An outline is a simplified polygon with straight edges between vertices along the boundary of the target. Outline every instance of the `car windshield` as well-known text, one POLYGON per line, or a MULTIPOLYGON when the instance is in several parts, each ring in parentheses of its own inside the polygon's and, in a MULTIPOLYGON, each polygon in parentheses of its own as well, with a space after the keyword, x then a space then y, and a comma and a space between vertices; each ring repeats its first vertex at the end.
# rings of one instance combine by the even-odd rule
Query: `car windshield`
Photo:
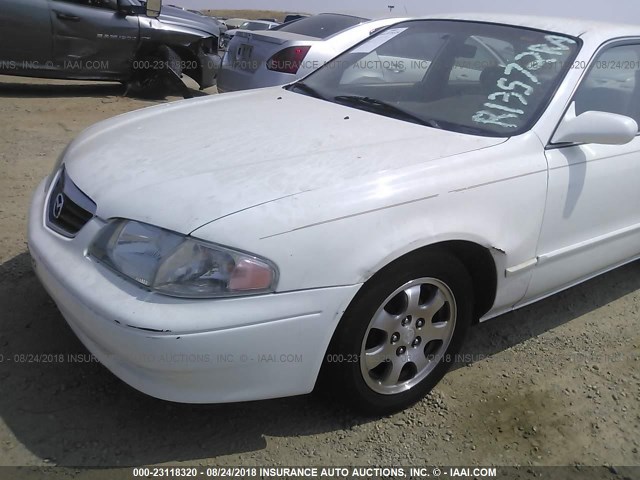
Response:
POLYGON ((335 14, 320 14, 311 17, 303 18, 294 22, 281 26, 278 30, 293 33, 324 39, 329 37, 341 31, 366 21, 367 19, 347 15, 335 14))
POLYGON ((399 23, 373 36, 339 56, 297 84, 285 87, 293 91, 352 107, 436 128, 485 136, 508 137, 529 130, 542 113, 576 55, 579 47, 578 39, 559 34, 512 26, 465 21, 416 20, 399 23))
POLYGON ((242 24, 241 24, 239 28, 240 29, 250 30, 252 31, 265 30, 269 29, 269 24, 258 22, 246 22, 242 24))

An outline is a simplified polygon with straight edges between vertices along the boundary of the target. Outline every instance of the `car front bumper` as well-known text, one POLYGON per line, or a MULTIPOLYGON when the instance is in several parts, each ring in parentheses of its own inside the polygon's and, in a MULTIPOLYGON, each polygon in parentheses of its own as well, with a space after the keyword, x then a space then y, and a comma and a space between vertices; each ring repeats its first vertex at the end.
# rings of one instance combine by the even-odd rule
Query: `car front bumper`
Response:
POLYGON ((232 299, 195 300, 166 297, 140 288, 97 263, 86 253, 92 239, 104 223, 96 217, 83 227, 74 239, 65 238, 51 231, 44 223, 45 191, 42 183, 34 194, 30 211, 28 241, 36 273, 72 329, 95 357, 117 376, 136 389, 158 398, 185 403, 214 403, 264 399, 309 393, 313 389, 329 342, 342 313, 358 290, 359 285, 319 289, 232 299))

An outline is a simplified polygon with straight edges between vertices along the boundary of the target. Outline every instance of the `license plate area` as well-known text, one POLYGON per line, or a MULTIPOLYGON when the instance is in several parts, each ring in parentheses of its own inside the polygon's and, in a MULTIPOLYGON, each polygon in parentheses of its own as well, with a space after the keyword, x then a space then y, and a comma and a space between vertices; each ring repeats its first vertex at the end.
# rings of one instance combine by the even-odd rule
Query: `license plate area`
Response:
POLYGON ((253 50, 253 46, 245 44, 241 44, 236 51, 236 60, 241 61, 246 61, 250 59, 253 50))

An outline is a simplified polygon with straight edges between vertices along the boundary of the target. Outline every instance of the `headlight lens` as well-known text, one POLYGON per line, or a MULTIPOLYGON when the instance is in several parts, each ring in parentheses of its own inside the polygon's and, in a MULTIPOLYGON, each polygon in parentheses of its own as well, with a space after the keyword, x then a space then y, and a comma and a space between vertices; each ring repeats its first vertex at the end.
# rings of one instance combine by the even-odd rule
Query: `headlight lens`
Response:
POLYGON ((136 221, 116 220, 111 222, 99 233, 89 249, 91 255, 119 273, 148 288, 167 295, 190 298, 211 298, 266 293, 274 291, 278 275, 276 266, 269 261, 224 247, 207 243, 163 229, 136 221))

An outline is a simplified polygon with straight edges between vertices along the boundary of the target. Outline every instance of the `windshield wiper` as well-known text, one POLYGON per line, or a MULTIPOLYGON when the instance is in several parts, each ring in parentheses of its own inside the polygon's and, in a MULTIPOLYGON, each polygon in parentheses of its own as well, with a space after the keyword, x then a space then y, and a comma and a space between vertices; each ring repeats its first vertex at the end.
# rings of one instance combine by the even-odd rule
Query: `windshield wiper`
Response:
POLYGON ((302 82, 297 82, 285 87, 287 90, 291 90, 295 89, 299 90, 305 94, 312 96, 319 99, 326 99, 318 91, 306 84, 302 82))
POLYGON ((342 95, 334 97, 335 101, 356 107, 364 107, 377 113, 384 114, 393 118, 402 119, 415 123, 439 129, 442 128, 437 121, 430 119, 425 119, 389 103, 380 100, 365 96, 349 95, 342 95))

